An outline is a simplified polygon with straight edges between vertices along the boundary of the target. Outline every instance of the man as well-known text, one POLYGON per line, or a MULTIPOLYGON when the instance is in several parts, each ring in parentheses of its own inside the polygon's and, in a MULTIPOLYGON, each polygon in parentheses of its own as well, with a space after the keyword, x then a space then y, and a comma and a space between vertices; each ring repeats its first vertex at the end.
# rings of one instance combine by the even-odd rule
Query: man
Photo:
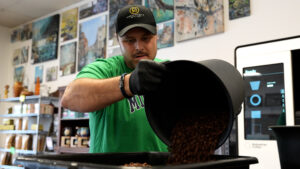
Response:
POLYGON ((158 88, 162 81, 165 70, 164 64, 158 62, 163 61, 156 58, 157 46, 156 23, 151 11, 144 6, 136 5, 131 5, 123 8, 119 11, 116 22, 116 31, 122 54, 122 56, 117 56, 105 59, 98 59, 94 62, 84 67, 77 76, 76 80, 69 84, 62 98, 62 106, 69 109, 80 112, 89 112, 90 121, 89 119, 91 137, 90 138, 90 152, 96 153, 103 152, 126 152, 167 151, 167 147, 155 134, 148 122, 145 114, 143 94, 146 94, 158 88))

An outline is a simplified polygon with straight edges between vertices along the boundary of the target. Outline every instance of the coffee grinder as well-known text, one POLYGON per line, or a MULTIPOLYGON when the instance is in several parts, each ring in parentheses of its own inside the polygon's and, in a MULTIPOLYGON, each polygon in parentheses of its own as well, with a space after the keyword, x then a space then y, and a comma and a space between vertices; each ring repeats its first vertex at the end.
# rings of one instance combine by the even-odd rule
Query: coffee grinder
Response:
POLYGON ((280 160, 275 137, 269 126, 280 125, 285 125, 292 126, 299 123, 300 97, 300 84, 298 79, 300 68, 296 68, 300 63, 300 36, 299 36, 240 46, 235 49, 235 65, 242 75, 244 79, 245 87, 245 98, 241 113, 239 114, 237 123, 238 131, 238 155, 253 156, 258 157, 259 163, 251 166, 250 169, 264 169, 269 168, 276 169, 280 169, 280 160))

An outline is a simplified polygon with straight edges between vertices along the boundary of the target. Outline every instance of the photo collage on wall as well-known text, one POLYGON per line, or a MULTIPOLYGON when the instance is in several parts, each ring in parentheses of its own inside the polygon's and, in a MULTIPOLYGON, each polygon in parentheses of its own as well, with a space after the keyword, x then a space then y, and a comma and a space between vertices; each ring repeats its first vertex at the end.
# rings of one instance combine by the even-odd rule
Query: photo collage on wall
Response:
MULTIPOLYGON (((49 67, 45 67, 45 82, 55 81, 61 77, 71 75, 81 70, 86 65, 94 61, 98 58, 105 58, 122 54, 116 38, 115 26, 115 22, 117 15, 119 9, 127 5, 136 4, 144 5, 152 11, 157 23, 157 34, 158 38, 157 45, 158 49, 175 46, 175 42, 180 42, 192 39, 199 38, 224 32, 224 7, 223 0, 212 0, 208 1, 198 0, 132 0, 128 1, 120 0, 91 0, 81 3, 75 7, 42 19, 21 26, 12 30, 11 35, 11 43, 20 43, 32 41, 31 45, 26 44, 13 50, 12 65, 15 67, 14 80, 24 80, 25 64, 29 63, 38 67, 34 70, 40 70, 39 66, 47 61, 57 60, 59 64, 49 67)), ((230 20, 250 15, 250 0, 228 0, 230 20)))

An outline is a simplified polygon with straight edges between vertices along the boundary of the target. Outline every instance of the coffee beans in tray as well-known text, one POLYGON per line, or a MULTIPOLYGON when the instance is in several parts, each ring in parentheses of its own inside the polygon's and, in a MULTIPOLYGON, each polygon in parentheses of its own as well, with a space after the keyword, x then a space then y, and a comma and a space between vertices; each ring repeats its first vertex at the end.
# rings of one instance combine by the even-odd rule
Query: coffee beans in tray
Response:
POLYGON ((152 166, 145 162, 146 163, 139 163, 131 162, 128 164, 123 165, 126 167, 146 167, 151 168, 152 166))
POLYGON ((194 115, 194 116, 187 117, 178 122, 173 129, 171 135, 171 142, 170 149, 171 155, 168 160, 168 164, 174 165, 179 164, 183 164, 204 162, 214 160, 212 157, 218 143, 219 137, 227 126, 228 122, 228 118, 226 113, 207 113, 207 114, 199 116, 194 115))

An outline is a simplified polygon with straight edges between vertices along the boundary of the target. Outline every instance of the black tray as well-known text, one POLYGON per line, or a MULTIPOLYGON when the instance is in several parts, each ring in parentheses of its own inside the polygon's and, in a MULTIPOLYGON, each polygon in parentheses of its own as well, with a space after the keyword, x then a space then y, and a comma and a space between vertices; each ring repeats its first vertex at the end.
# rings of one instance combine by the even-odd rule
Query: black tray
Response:
MULTIPOLYGON (((35 169, 39 168, 48 169, 109 169, 129 169, 133 167, 124 167, 124 164, 128 164, 131 162, 147 163, 151 165, 155 169, 161 168, 164 169, 214 169, 232 169, 230 168, 239 169, 249 169, 249 165, 252 164, 259 163, 256 157, 239 156, 236 157, 220 155, 215 155, 216 160, 208 162, 178 165, 166 165, 167 160, 169 156, 169 153, 153 152, 143 152, 139 153, 97 153, 71 154, 49 155, 27 156, 20 156, 15 160, 14 164, 18 165, 22 165, 26 169, 35 169)), ((138 167, 141 169, 150 169, 145 167, 138 167)))

